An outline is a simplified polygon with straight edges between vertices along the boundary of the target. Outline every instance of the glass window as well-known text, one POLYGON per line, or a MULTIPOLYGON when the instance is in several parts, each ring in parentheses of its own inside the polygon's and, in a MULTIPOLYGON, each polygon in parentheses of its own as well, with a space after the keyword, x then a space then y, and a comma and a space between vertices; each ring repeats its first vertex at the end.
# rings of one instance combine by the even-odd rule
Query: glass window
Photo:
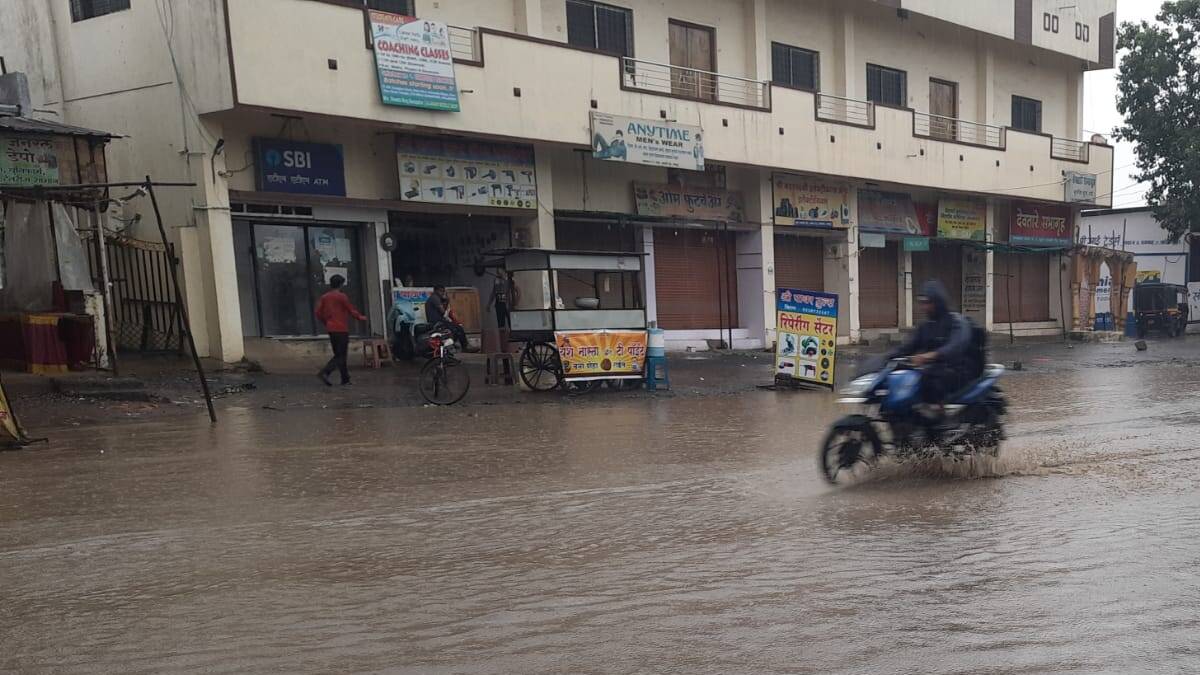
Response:
POLYGON ((607 5, 586 0, 566 0, 568 32, 568 44, 594 49, 622 56, 633 56, 632 23, 632 13, 629 9, 607 5))
POLYGON ((869 64, 867 64, 867 97, 869 101, 893 106, 906 107, 907 101, 906 72, 900 70, 869 64))
POLYGON ((414 16, 411 0, 366 0, 366 5, 370 9, 409 16, 414 16))
POLYGON ((1040 133, 1042 128, 1042 105, 1041 101, 1014 95, 1012 99, 1012 115, 1011 128, 1040 133))
MULTIPOLYGON (((363 312, 362 270, 357 253, 356 231, 352 228, 314 225, 266 224, 253 224, 254 270, 262 335, 269 336, 311 335, 323 333, 323 327, 316 325, 314 310, 318 298, 329 289, 329 279, 336 274, 346 279, 344 290, 354 304, 363 312)), ((358 332, 369 327, 359 323, 353 328, 358 332)))
POLYGON ((130 0, 71 0, 70 5, 73 23, 128 9, 130 8, 130 0))
POLYGON ((780 85, 814 91, 819 90, 819 56, 817 52, 799 48, 779 43, 772 43, 772 82, 780 85))

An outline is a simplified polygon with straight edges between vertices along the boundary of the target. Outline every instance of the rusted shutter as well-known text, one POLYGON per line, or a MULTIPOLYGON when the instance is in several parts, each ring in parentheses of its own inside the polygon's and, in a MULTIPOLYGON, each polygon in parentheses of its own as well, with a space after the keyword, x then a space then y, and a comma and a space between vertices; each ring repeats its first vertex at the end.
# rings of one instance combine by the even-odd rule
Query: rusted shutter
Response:
MULTIPOLYGON (((946 288, 953 311, 961 311, 962 283, 962 246, 958 244, 950 244, 933 241, 928 252, 913 252, 912 257, 912 273, 914 300, 925 282, 931 279, 938 279, 946 288)), ((914 316, 914 321, 920 318, 914 316)))
POLYGON ((994 257, 994 284, 993 293, 995 321, 999 323, 1014 322, 1018 323, 1050 320, 1049 275, 1049 263, 1045 254, 997 252, 994 257))
POLYGON ((658 322, 661 328, 679 330, 712 329, 737 325, 737 289, 734 271, 735 250, 732 235, 709 230, 658 228, 653 233, 655 277, 658 322))
POLYGON ((824 266, 823 239, 810 237, 782 235, 774 236, 774 254, 775 278, 777 287, 816 291, 824 291, 824 266))
POLYGON ((859 287, 860 297, 859 308, 862 328, 893 328, 898 326, 898 255, 896 242, 888 242, 885 248, 869 248, 860 250, 859 271, 859 287))

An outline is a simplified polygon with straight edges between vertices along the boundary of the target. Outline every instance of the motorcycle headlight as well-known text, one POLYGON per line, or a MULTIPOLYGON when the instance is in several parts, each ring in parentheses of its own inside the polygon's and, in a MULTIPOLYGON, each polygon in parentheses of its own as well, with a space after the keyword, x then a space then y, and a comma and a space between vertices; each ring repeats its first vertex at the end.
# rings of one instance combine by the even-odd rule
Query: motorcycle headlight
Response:
POLYGON ((872 374, 859 377, 853 380, 842 389, 841 396, 849 398, 861 398, 866 396, 870 393, 876 381, 876 375, 872 374))

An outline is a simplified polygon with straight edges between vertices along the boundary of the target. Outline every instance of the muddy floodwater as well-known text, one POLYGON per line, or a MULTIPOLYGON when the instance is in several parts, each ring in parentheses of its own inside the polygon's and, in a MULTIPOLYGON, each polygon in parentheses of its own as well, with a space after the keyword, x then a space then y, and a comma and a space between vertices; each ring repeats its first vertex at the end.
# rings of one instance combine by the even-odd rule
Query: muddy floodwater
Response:
POLYGON ((1200 669, 1200 366, 1128 363, 1110 367, 1028 369, 1005 378, 1011 401, 1010 438, 999 461, 988 465, 885 466, 860 485, 832 489, 819 478, 815 453, 825 426, 842 411, 828 395, 758 391, 729 396, 624 399, 617 393, 565 404, 477 406, 449 409, 275 410, 228 407, 214 429, 201 416, 53 430, 51 444, 0 456, 0 670, 18 672, 798 673, 1195 672, 1200 669))

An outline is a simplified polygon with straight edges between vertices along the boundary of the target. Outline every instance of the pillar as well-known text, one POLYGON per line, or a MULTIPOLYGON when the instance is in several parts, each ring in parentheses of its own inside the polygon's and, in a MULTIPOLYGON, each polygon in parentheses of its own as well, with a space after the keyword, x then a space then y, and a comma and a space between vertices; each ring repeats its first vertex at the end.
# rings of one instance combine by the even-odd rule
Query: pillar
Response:
POLYGON ((748 78, 761 81, 770 80, 772 74, 770 44, 767 33, 766 0, 745 0, 744 9, 744 17, 747 38, 746 45, 746 66, 748 78))
MULTIPOLYGON (((759 272, 761 283, 761 295, 755 308, 752 315, 761 318, 764 347, 772 347, 776 339, 776 310, 775 291, 777 287, 775 275, 772 173, 768 170, 758 170, 756 184, 746 192, 746 205, 745 216, 748 221, 762 225, 757 233, 761 261, 759 272)), ((752 330, 758 327, 751 324, 752 330)))
POLYGON ((995 60, 990 37, 981 33, 978 37, 977 62, 976 75, 977 90, 976 113, 974 120, 991 125, 997 125, 995 111, 995 60))
POLYGON ((644 266, 643 277, 645 296, 645 305, 647 321, 657 321, 656 279, 655 274, 654 251, 654 229, 647 225, 641 229, 642 251, 645 255, 643 262, 644 266))
POLYGON ((912 269, 912 252, 903 250, 903 245, 901 245, 899 253, 900 258, 899 262, 900 278, 899 289, 900 327, 909 328, 913 327, 914 307, 914 295, 912 269))
POLYGON ((1078 69, 1068 69, 1066 76, 1067 80, 1065 90, 1068 98, 1066 135, 1068 139, 1083 140, 1084 73, 1078 69))
MULTIPOLYGON (((993 331, 995 326, 995 292, 996 284, 994 251, 989 247, 985 252, 985 258, 984 262, 986 283, 984 321, 984 328, 989 332, 993 331)), ((986 204, 985 241, 990 242, 995 241, 996 223, 996 215, 997 211, 995 202, 989 199, 986 204)))
POLYGON ((834 35, 835 93, 840 96, 860 99, 865 98, 865 88, 861 93, 858 86, 859 76, 855 51, 855 24, 854 9, 842 3, 835 18, 834 35))
POLYGON ((514 20, 515 31, 522 34, 537 37, 543 36, 542 8, 542 0, 513 0, 514 20))
POLYGON ((523 220, 515 219, 513 223, 514 246, 521 247, 552 249, 556 247, 555 240, 554 201, 553 176, 550 145, 542 144, 535 144, 535 173, 537 184, 537 209, 534 215, 523 220))

